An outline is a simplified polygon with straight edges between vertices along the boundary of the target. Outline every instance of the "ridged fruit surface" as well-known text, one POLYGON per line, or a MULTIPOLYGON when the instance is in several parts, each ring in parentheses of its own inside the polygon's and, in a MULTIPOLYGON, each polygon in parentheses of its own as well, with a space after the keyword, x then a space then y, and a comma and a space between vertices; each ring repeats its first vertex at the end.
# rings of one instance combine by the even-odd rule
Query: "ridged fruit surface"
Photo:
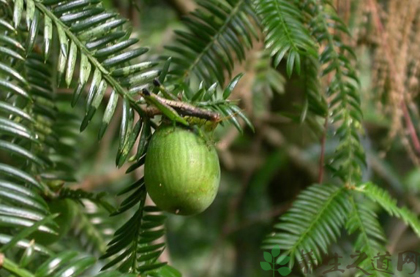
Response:
POLYGON ((191 131, 182 127, 164 126, 159 127, 150 140, 147 152, 145 164, 145 180, 146 188, 150 196, 157 206, 163 210, 176 214, 183 215, 191 215, 199 213, 207 209, 214 200, 218 190, 220 179, 220 167, 217 153, 213 145, 191 131))

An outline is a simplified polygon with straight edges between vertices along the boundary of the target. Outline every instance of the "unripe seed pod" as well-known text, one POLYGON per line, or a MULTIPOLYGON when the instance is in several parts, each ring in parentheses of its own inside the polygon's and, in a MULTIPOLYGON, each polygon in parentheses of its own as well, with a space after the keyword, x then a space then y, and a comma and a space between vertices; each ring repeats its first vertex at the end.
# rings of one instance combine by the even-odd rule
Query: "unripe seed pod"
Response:
POLYGON ((176 214, 183 215, 192 215, 202 212, 209 207, 214 200, 217 193, 220 181, 220 167, 217 153, 213 145, 187 128, 161 125, 153 135, 149 143, 145 164, 145 180, 146 188, 150 196, 157 206, 163 210, 176 214))

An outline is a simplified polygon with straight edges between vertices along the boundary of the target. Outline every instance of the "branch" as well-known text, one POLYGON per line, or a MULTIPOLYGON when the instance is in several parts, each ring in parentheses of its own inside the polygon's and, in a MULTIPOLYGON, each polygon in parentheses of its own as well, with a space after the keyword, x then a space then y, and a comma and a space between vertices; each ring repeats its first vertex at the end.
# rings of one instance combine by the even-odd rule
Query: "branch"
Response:
MULTIPOLYGON (((389 64, 389 68, 391 72, 391 76, 399 81, 397 84, 401 84, 400 75, 396 70, 396 66, 391 52, 389 46, 388 48, 389 43, 388 36, 384 28, 379 15, 376 0, 369 0, 371 8, 373 18, 375 26, 377 29, 378 34, 380 34, 382 40, 382 44, 385 51, 386 57, 389 64)), ((420 157, 420 142, 418 137, 413 123, 408 110, 404 97, 402 97, 400 104, 403 112, 403 116, 405 120, 416 154, 420 157)))
MULTIPOLYGON (((143 89, 141 96, 147 100, 147 98, 153 98, 164 105, 170 106, 182 115, 187 116, 192 116, 215 122, 220 122, 221 120, 220 116, 218 113, 203 109, 194 106, 190 104, 184 102, 171 100, 163 98, 153 93, 150 93, 147 89, 143 89)), ((153 110, 148 110, 148 112, 157 112, 153 110)))
POLYGON ((325 117, 324 130, 321 140, 321 151, 319 163, 319 164, 318 183, 320 184, 323 182, 324 170, 325 150, 326 136, 328 125, 328 115, 325 117))

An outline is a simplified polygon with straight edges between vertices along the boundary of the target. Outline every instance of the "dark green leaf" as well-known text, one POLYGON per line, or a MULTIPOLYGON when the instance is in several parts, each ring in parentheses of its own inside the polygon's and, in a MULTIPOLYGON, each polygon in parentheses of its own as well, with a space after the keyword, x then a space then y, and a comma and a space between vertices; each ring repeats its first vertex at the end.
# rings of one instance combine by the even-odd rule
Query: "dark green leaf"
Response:
POLYGON ((242 77, 243 75, 244 74, 240 73, 232 79, 232 80, 229 84, 225 89, 223 93, 223 98, 226 99, 228 98, 239 81, 242 77))

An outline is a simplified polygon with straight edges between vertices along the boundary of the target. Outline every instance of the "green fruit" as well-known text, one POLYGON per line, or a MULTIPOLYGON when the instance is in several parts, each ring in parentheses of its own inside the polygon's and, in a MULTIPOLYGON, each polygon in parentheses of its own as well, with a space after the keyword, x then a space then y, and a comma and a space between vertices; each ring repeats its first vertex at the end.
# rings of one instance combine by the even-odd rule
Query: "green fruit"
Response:
POLYGON ((43 245, 48 245, 52 244, 56 242, 68 233, 72 225, 75 213, 72 201, 68 199, 57 199, 52 201, 48 204, 51 214, 60 214, 53 221, 58 225, 58 229, 52 227, 58 234, 53 234, 40 231, 33 232, 29 239, 34 239, 36 243, 43 245))
POLYGON ((214 146, 210 144, 190 130, 180 127, 161 125, 153 135, 148 146, 145 164, 145 180, 146 188, 150 196, 157 206, 163 210, 176 214, 183 215, 193 215, 204 211, 214 200, 218 190, 220 179, 220 168, 218 156, 214 146))

